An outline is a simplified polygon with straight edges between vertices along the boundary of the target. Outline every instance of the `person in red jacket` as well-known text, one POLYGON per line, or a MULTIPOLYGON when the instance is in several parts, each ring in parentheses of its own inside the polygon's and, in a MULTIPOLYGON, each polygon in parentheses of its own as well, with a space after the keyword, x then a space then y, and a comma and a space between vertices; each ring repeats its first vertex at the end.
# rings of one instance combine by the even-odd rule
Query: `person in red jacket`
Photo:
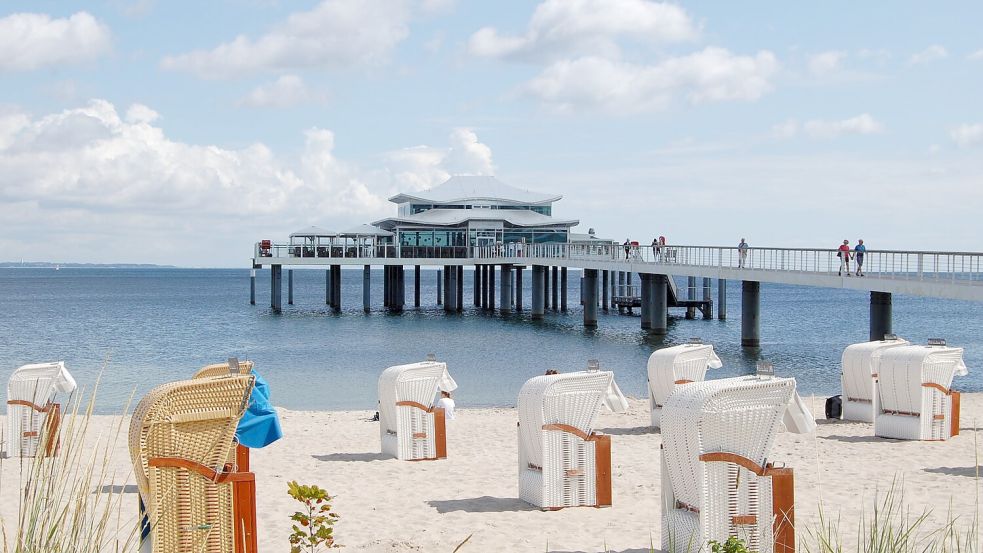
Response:
POLYGON ((843 240, 843 244, 839 246, 837 255, 840 259, 840 266, 838 274, 841 277, 845 268, 847 276, 851 276, 849 264, 850 261, 851 249, 849 245, 849 240, 843 240))

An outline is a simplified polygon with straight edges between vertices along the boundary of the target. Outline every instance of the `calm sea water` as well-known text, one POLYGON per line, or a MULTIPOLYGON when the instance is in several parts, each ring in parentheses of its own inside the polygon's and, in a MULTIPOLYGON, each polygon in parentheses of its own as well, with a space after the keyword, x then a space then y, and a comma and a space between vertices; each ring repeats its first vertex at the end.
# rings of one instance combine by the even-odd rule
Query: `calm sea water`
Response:
MULTIPOLYGON (((100 412, 119 411, 133 393, 138 397, 157 384, 189 377, 201 366, 233 356, 252 360, 270 383, 275 404, 292 409, 374 409, 377 376, 385 367, 424 359, 429 351, 446 361, 460 388, 455 395, 459 406, 513 405, 523 381, 550 368, 566 371, 584 368, 588 358, 598 358, 603 368, 614 370, 626 394, 645 397, 645 363, 652 350, 698 337, 714 345, 725 364, 713 377, 752 373, 759 358, 773 362, 779 374, 796 377, 802 393, 838 394, 839 356, 846 345, 868 338, 868 295, 862 292, 762 284, 762 348, 751 353, 740 348, 740 282, 728 283, 728 321, 683 320, 683 310, 672 310, 668 336, 651 337, 639 329, 639 317, 600 312, 598 329, 584 330, 579 302, 579 273, 571 273, 569 313, 548 313, 544 321, 530 321, 528 313, 505 316, 474 310, 470 271, 465 271, 465 313, 447 316, 436 304, 436 272, 423 270, 423 307, 412 308, 412 272, 407 270, 409 307, 399 316, 382 310, 381 270, 373 273, 373 313, 362 313, 361 271, 343 271, 343 313, 333 314, 324 304, 324 270, 295 270, 295 305, 287 305, 285 273, 282 315, 273 315, 269 308, 269 271, 257 271, 257 306, 249 305, 249 270, 131 269, 0 269, 0 380, 20 364, 63 359, 82 386, 90 391, 101 373, 97 404, 100 412)), ((956 380, 957 389, 983 391, 983 304, 895 295, 894 332, 919 344, 930 337, 947 337, 949 344, 964 347, 971 375, 956 380)), ((525 304, 531 300, 526 276, 525 304)))

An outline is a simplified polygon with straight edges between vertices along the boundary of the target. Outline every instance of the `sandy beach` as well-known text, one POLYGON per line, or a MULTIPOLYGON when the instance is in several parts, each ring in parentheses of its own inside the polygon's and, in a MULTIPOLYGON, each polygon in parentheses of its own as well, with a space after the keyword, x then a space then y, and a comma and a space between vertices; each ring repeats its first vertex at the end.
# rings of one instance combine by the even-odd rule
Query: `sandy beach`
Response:
MULTIPOLYGON (((379 454, 378 426, 367 411, 325 412, 280 411, 285 438, 267 448, 252 452, 253 471, 257 474, 260 544, 261 552, 288 551, 289 517, 296 505, 286 492, 288 480, 320 485, 336 496, 334 505, 341 518, 336 527, 336 538, 346 551, 450 551, 471 535, 461 551, 571 552, 646 551, 660 543, 660 434, 647 426, 649 418, 646 401, 633 399, 627 414, 601 413, 596 429, 612 435, 613 507, 603 509, 577 508, 545 513, 517 499, 516 411, 510 408, 458 410, 457 419, 448 425, 448 460, 404 463, 379 454)), ((771 459, 795 468, 796 516, 800 542, 817 522, 821 500, 828 518, 839 518, 846 549, 854 547, 856 521, 865 503, 868 511, 876 493, 890 489, 895 480, 904 482, 905 498, 912 513, 932 508, 938 521, 949 511, 968 520, 978 510, 974 420, 983 419, 983 394, 963 395, 962 434, 946 442, 905 442, 873 438, 870 424, 822 421, 814 435, 779 434, 771 459)), ((16 523, 17 463, 7 459, 3 464, 0 510, 8 530, 16 523)), ((124 521, 135 517, 137 499, 131 476, 125 483, 118 477, 115 482, 126 492, 124 521)), ((129 460, 124 439, 115 447, 112 465, 119 475, 129 474, 129 460)), ((106 430, 115 418, 101 415, 94 419, 93 431, 106 430)), ((820 417, 823 398, 806 398, 820 417)))

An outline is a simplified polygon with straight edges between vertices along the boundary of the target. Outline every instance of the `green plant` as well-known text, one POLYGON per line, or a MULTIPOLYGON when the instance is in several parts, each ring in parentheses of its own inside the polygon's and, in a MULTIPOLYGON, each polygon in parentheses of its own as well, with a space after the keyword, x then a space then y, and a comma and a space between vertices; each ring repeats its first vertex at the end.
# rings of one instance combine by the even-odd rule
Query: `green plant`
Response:
POLYGON ((296 500, 304 504, 306 510, 295 512, 290 518, 297 523, 293 525, 289 539, 291 546, 291 553, 314 553, 320 550, 322 546, 328 548, 335 546, 332 527, 339 515, 332 512, 330 502, 333 498, 327 491, 315 485, 300 485, 295 481, 290 481, 288 485, 288 494, 296 500))
POLYGON ((734 536, 730 536, 723 544, 715 540, 709 541, 709 544, 711 553, 750 553, 744 541, 734 536))

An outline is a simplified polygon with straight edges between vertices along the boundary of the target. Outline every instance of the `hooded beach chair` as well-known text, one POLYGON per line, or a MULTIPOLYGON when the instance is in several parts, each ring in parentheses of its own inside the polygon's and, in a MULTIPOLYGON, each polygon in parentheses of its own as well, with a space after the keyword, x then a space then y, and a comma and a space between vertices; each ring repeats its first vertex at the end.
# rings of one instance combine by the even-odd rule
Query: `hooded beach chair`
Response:
MULTIPOLYGON (((194 374, 193 378, 199 378, 215 376, 223 376, 231 373, 230 364, 229 362, 224 362, 207 365, 200 369, 194 374)), ((253 361, 238 361, 239 373, 248 374, 253 370, 253 361)))
POLYGON ((152 551, 159 553, 244 553, 241 538, 244 530, 235 523, 242 518, 236 511, 234 489, 237 482, 252 476, 238 473, 228 462, 232 453, 237 425, 246 408, 255 378, 250 375, 229 375, 221 377, 210 377, 164 384, 152 390, 139 403, 132 417, 129 432, 129 448, 140 496, 148 517, 152 551))
POLYGON ((652 353, 648 360, 647 366, 650 410, 652 426, 659 427, 663 405, 675 386, 695 382, 703 381, 708 368, 720 368, 723 364, 715 353, 712 345, 694 342, 660 349, 652 353))
POLYGON ((423 362, 390 367, 384 370, 378 381, 380 435, 382 452, 402 460, 432 460, 446 458, 446 432, 444 410, 434 406, 438 391, 453 391, 457 385, 448 373, 446 363, 429 360, 423 362))
POLYGON ((708 541, 725 542, 730 535, 742 539, 750 550, 761 553, 794 553, 793 474, 791 468, 776 468, 769 461, 769 454, 776 435, 782 428, 799 433, 812 432, 816 427, 815 421, 795 391, 795 379, 746 376, 694 383, 679 387, 668 398, 662 413, 662 548, 669 553, 692 553, 709 550, 708 541))
POLYGON ((841 385, 842 419, 874 423, 876 391, 881 356, 887 349, 909 345, 908 341, 898 338, 858 343, 848 346, 843 352, 841 362, 841 385))
POLYGON ((619 412, 627 410, 628 404, 614 380, 614 373, 606 371, 592 370, 533 377, 522 386, 518 399, 519 422, 518 481, 520 499, 544 509, 554 510, 566 507, 583 506, 603 507, 612 505, 611 472, 611 437, 594 432, 595 419, 602 405, 619 412))
POLYGON ((912 440, 944 440, 959 434, 959 393, 951 390, 953 377, 969 374, 963 359, 963 348, 946 347, 943 340, 936 345, 911 345, 889 349, 881 355, 877 388, 877 411, 874 421, 874 432, 876 436, 912 440))
POLYGON ((58 393, 71 393, 77 388, 76 382, 65 366, 64 362, 29 364, 17 368, 9 379, 7 393, 7 433, 3 445, 4 454, 9 457, 32 457, 37 455, 43 433, 48 436, 42 452, 45 456, 55 455, 58 445, 58 424, 61 416, 60 405, 54 402, 58 393))

